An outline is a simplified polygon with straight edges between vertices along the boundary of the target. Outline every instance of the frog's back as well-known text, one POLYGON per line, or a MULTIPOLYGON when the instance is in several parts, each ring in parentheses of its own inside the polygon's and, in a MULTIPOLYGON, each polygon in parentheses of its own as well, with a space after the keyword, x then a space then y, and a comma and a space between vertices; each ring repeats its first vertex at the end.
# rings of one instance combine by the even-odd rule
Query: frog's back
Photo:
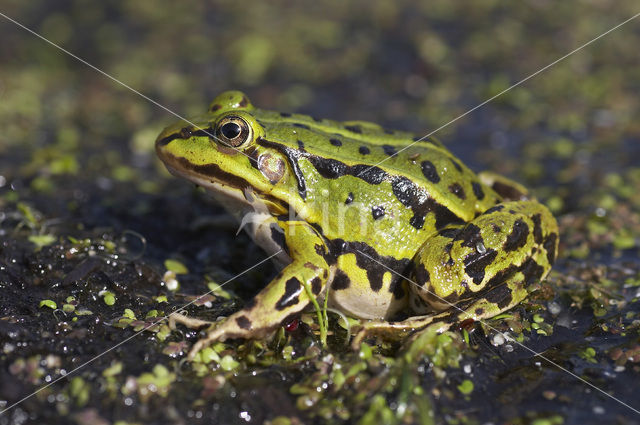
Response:
MULTIPOLYGON (((403 207, 385 209, 395 219, 407 219, 409 226, 420 233, 430 233, 452 222, 467 222, 499 201, 499 196, 490 188, 483 185, 475 174, 451 154, 438 140, 431 138, 420 140, 410 133, 383 129, 377 124, 359 121, 340 122, 323 119, 315 119, 305 115, 260 111, 258 121, 267 129, 267 138, 298 153, 297 157, 292 159, 310 180, 314 172, 327 181, 325 186, 332 201, 353 202, 359 199, 375 203, 375 194, 394 197, 403 207)), ((308 193, 309 201, 318 194, 308 193)))

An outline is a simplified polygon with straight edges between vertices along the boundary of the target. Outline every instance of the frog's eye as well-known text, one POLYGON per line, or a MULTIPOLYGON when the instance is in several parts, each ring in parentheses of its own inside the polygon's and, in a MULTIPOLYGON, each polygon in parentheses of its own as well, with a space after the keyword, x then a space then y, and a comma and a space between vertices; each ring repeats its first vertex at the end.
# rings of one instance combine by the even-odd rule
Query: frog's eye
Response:
POLYGON ((252 138, 252 131, 251 127, 246 120, 238 116, 227 116, 218 123, 217 130, 217 136, 221 142, 232 147, 239 147, 252 138))

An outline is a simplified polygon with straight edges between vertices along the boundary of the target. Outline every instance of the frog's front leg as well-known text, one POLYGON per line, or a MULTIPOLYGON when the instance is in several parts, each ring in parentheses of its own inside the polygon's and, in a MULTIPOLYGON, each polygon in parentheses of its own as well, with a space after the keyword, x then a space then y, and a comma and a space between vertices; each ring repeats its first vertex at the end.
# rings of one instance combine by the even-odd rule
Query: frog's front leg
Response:
POLYGON ((240 310, 214 326, 208 333, 206 337, 198 341, 191 350, 188 357, 191 361, 198 351, 216 341, 231 338, 262 338, 279 326, 289 317, 299 312, 309 304, 310 298, 305 286, 311 289, 313 296, 318 296, 325 289, 329 271, 329 266, 324 258, 325 246, 324 241, 311 226, 301 221, 275 221, 284 233, 284 245, 292 261, 271 282, 240 310))
POLYGON ((495 206, 465 225, 458 225, 443 229, 424 243, 414 258, 414 272, 409 286, 411 293, 410 306, 414 312, 422 315, 386 325, 382 322, 367 322, 358 336, 360 341, 365 334, 389 335, 393 332, 407 332, 434 324, 444 331, 449 325, 470 318, 476 320, 492 317, 516 305, 527 296, 529 286, 545 277, 556 258, 558 238, 558 228, 555 219, 543 205, 535 201, 509 201, 495 206))

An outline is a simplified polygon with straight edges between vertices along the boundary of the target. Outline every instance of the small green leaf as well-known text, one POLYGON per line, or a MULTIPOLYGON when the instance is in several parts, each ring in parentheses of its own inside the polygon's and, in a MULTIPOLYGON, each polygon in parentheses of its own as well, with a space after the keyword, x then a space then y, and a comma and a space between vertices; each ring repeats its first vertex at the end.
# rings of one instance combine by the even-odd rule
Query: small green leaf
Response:
POLYGON ((54 310, 57 309, 57 304, 52 300, 46 299, 41 301, 40 300, 39 307, 46 307, 50 308, 54 310))
POLYGON ((184 264, 177 260, 171 259, 167 259, 164 263, 165 268, 170 271, 174 272, 176 274, 185 274, 189 273, 187 268, 184 264))
POLYGON ((463 394, 467 395, 471 393, 473 391, 474 387, 473 382, 467 379, 465 379, 461 384, 457 386, 458 390, 463 394))

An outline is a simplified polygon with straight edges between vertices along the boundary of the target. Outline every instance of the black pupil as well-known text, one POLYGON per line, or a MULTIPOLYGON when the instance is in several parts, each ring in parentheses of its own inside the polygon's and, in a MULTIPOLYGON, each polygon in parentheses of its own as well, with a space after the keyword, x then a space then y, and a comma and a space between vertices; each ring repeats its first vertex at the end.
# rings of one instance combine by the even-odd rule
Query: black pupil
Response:
POLYGON ((221 128, 221 134, 228 139, 233 139, 237 137, 241 132, 241 128, 239 124, 231 122, 224 124, 221 128))

